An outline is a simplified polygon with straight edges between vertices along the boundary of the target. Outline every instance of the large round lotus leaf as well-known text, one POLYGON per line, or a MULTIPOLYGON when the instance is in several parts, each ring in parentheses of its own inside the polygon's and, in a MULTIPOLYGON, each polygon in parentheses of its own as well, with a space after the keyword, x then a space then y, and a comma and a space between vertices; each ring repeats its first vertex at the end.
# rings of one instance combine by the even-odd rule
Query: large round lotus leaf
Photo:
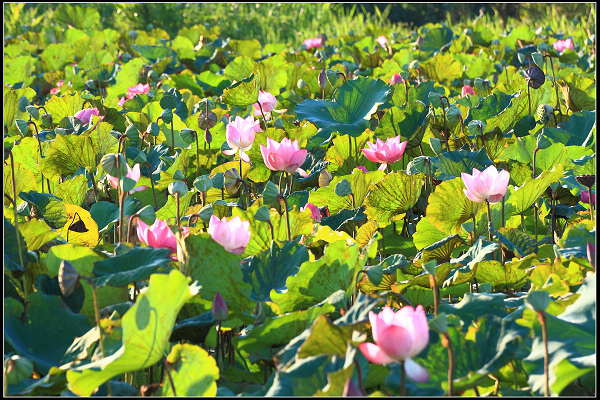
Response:
POLYGON ((333 101, 308 99, 297 105, 294 110, 299 120, 305 119, 316 124, 319 128, 319 136, 328 139, 334 132, 355 137, 360 136, 369 125, 371 115, 377 111, 377 107, 385 102, 391 89, 386 83, 378 79, 359 76, 354 80, 345 82, 338 90, 333 101))
MULTIPOLYGON (((168 365, 172 368, 170 372, 172 383, 175 389, 177 396, 216 396, 217 392, 217 386, 216 381, 219 377, 219 369, 214 358, 209 355, 205 350, 200 347, 189 344, 177 344, 173 348, 167 358, 168 365)), ((161 393, 162 396, 174 396, 171 385, 165 382, 162 386, 161 393)))
POLYGON ((417 202, 421 193, 426 175, 420 174, 409 175, 401 171, 388 174, 383 180, 375 184, 365 201, 366 207, 365 212, 370 220, 374 220, 378 221, 380 227, 384 227, 390 224, 393 217, 408 212, 417 202))

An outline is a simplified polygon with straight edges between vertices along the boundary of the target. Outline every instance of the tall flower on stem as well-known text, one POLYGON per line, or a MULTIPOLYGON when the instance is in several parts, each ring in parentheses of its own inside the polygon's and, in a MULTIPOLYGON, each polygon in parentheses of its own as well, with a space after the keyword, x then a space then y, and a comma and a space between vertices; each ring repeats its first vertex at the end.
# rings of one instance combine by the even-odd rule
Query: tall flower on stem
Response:
MULTIPOLYGON (((177 242, 175 236, 165 221, 161 220, 157 218, 154 223, 150 226, 146 224, 140 219, 138 220, 137 231, 138 237, 140 241, 152 247, 159 248, 167 248, 171 250, 171 253, 177 253, 177 242)), ((183 236, 187 235, 189 232, 189 228, 183 226, 183 236)))
POLYGON ((377 364, 387 364, 399 361, 403 363, 403 372, 411 379, 417 382, 426 382, 429 378, 429 374, 426 369, 411 359, 416 356, 427 347, 429 340, 429 329, 426 316, 423 308, 420 304, 416 309, 410 306, 405 306, 395 313, 388 305, 378 314, 369 311, 369 318, 372 328, 372 335, 375 343, 360 343, 359 348, 365 357, 371 362, 377 364))
MULTIPOLYGON (((132 179, 137 183, 139 180, 141 175, 140 168, 140 164, 135 164, 133 168, 132 168, 127 165, 127 172, 126 177, 132 179)), ((109 175, 107 175, 110 183, 113 188, 117 189, 119 182, 119 178, 109 175)), ((131 195, 136 192, 145 190, 148 186, 142 185, 131 190, 129 193, 131 195)))
POLYGON ((277 99, 270 93, 263 90, 259 91, 258 102, 253 104, 254 109, 254 116, 261 116, 261 108, 266 118, 270 118, 271 111, 279 111, 275 109, 277 105, 277 99))
POLYGON ((307 149, 299 149, 299 145, 297 139, 292 142, 289 138, 284 138, 280 143, 267 136, 267 146, 260 145, 262 155, 266 166, 273 171, 280 171, 290 173, 299 172, 302 176, 306 175, 306 172, 299 167, 306 161, 307 149))
POLYGON ((242 221, 239 216, 235 216, 231 220, 227 221, 226 216, 221 219, 213 215, 212 215, 209 223, 208 232, 214 240, 225 248, 225 250, 233 254, 242 255, 250 239, 249 221, 242 221))
POLYGON ((259 121, 250 116, 245 119, 237 116, 235 120, 229 123, 226 128, 226 139, 230 149, 228 150, 224 150, 223 153, 227 155, 233 155, 239 151, 240 160, 250 164, 250 160, 246 152, 251 149, 255 137, 255 133, 261 131, 259 121))
MULTIPOLYGON (((504 170, 499 172, 492 164, 482 172, 473 168, 473 174, 461 173, 461 176, 466 187, 463 191, 469 200, 479 203, 486 202, 488 211, 488 226, 491 228, 491 216, 490 205, 499 202, 503 198, 506 193, 510 176, 508 171, 504 170)), ((492 241, 491 234, 491 229, 490 230, 489 236, 492 241)))
POLYGON ((378 138, 375 144, 367 141, 368 149, 361 149, 364 155, 371 161, 381 163, 379 170, 385 170, 388 165, 401 159, 404 153, 408 141, 400 142, 401 138, 400 135, 392 138, 388 138, 385 142, 378 138))

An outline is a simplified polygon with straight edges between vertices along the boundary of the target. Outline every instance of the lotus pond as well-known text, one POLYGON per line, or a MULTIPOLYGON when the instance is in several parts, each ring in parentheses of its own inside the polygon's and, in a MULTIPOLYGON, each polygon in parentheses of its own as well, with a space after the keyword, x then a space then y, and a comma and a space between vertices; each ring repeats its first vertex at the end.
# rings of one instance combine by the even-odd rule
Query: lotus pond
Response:
POLYGON ((496 36, 476 20, 467 27, 427 24, 404 36, 398 33, 307 38, 300 47, 223 37, 217 27, 198 25, 181 28, 174 38, 159 28, 126 32, 77 25, 94 12, 89 7, 63 6, 57 25, 4 39, 4 394, 35 396, 489 396, 595 396, 596 363, 595 209, 596 135, 595 36, 579 22, 571 32, 519 25, 496 36))

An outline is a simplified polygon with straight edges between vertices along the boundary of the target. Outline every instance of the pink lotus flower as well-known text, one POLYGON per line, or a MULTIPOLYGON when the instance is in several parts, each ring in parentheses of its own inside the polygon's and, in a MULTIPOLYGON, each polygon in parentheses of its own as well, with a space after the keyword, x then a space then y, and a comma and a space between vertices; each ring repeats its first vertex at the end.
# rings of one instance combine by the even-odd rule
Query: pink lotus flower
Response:
POLYGON ((49 93, 52 95, 53 95, 60 92, 60 90, 57 86, 56 88, 52 88, 49 93))
MULTIPOLYGON (((135 164, 132 170, 127 164, 127 172, 126 177, 132 179, 137 183, 139 180, 141 175, 140 168, 140 164, 135 164)), ((110 183, 113 188, 117 188, 119 183, 119 178, 107 174, 110 183)), ((147 188, 146 184, 132 189, 129 193, 130 195, 136 192, 142 191, 147 188)))
POLYGON ((364 155, 371 161, 383 164, 377 169, 384 170, 388 165, 401 159, 407 144, 407 141, 401 142, 401 135, 387 139, 385 143, 380 139, 378 138, 375 144, 367 141, 368 149, 361 149, 364 155))
POLYGON ((311 211, 311 216, 315 222, 320 222, 322 217, 321 213, 319 208, 312 203, 308 203, 305 207, 301 208, 300 211, 303 212, 308 209, 311 211))
MULTIPOLYGON (((99 116, 99 110, 96 108, 88 108, 77 112, 74 116, 74 117, 79 119, 83 124, 89 124, 93 115, 99 116)), ((101 119, 103 118, 102 116, 101 119)))
POLYGON ((64 80, 60 80, 56 83, 56 87, 60 87, 63 86, 64 82, 64 80))
POLYGON ((256 116, 262 116, 260 109, 259 102, 262 107, 262 111, 264 112, 266 118, 270 118, 271 111, 274 111, 277 104, 277 100, 271 93, 263 91, 259 91, 258 102, 253 104, 254 109, 255 107, 254 114, 256 116))
POLYGON ((255 133, 261 131, 259 121, 250 116, 244 119, 236 115, 236 119, 228 124, 226 128, 226 137, 230 150, 224 150, 223 153, 227 155, 234 155, 239 150, 240 159, 247 163, 251 163, 246 151, 251 149, 255 137, 255 133))
POLYGON ((390 80, 390 84, 395 84, 400 83, 400 84, 404 82, 404 81, 400 74, 399 73, 395 73, 390 80))
POLYGON ((473 168, 473 174, 461 173, 461 175, 466 187, 463 191, 467 197, 471 201, 479 203, 487 201, 491 204, 497 203, 503 198, 506 193, 509 180, 509 172, 505 170, 499 171, 492 165, 481 172, 473 168))
POLYGON ((127 100, 124 95, 123 97, 121 97, 118 103, 119 106, 123 107, 125 103, 127 100))
POLYGON ((304 40, 303 44, 308 48, 306 49, 316 48, 320 47, 322 44, 322 40, 324 40, 320 37, 318 38, 312 38, 304 40))
POLYGON ((590 262, 590 266, 595 270, 596 254, 596 248, 594 244, 590 242, 588 242, 586 247, 588 260, 590 262))
POLYGON ((395 312, 387 305, 379 314, 369 311, 369 317, 372 327, 372 334, 375 344, 366 342, 359 345, 359 349, 370 362, 377 364, 387 364, 397 361, 403 361, 407 376, 417 382, 425 382, 430 378, 427 370, 411 359, 417 355, 426 348, 429 342, 429 330, 426 316, 423 308, 420 304, 416 309, 410 306, 406 306, 395 312))
MULTIPOLYGON (((167 223, 157 218, 153 224, 149 226, 140 219, 138 219, 137 231, 138 237, 143 243, 155 248, 167 248, 171 250, 171 253, 177 253, 177 242, 175 236, 168 226, 167 223)), ((186 235, 189 233, 189 228, 183 226, 183 234, 186 235)))
POLYGON ((138 85, 131 87, 128 89, 129 93, 132 93, 133 95, 138 94, 144 94, 149 92, 150 88, 149 84, 143 84, 139 83, 138 85))
POLYGON ((386 49, 386 44, 387 46, 389 42, 388 41, 384 35, 382 35, 377 38, 378 43, 385 49, 386 49))
POLYGON ((267 146, 260 145, 262 157, 265 163, 268 168, 274 171, 284 171, 289 173, 298 172, 303 176, 307 176, 305 171, 300 168, 306 159, 307 151, 306 149, 300 149, 297 138, 293 143, 289 138, 284 138, 280 143, 267 136, 267 146))
POLYGON ((461 97, 465 97, 468 94, 475 95, 475 94, 471 86, 467 85, 464 85, 462 88, 462 92, 461 97))
POLYGON ((569 49, 573 50, 574 46, 573 42, 571 38, 569 38, 565 40, 557 40, 557 41, 553 43, 553 45, 556 51, 561 52, 566 51, 564 50, 569 49))
MULTIPOLYGON (((581 201, 584 203, 589 204, 590 202, 590 196, 588 192, 586 191, 582 191, 580 195, 581 197, 581 201)), ((596 198, 595 194, 592 194, 591 196, 591 200, 593 204, 596 204, 596 198)))
POLYGON ((242 255, 250 239, 249 221, 242 221, 239 216, 235 216, 228 222, 225 216, 221 220, 212 214, 208 229, 208 232, 214 240, 225 248, 225 250, 233 254, 242 255))
MULTIPOLYGON (((358 169, 365 173, 367 173, 370 171, 364 166, 358 166, 354 168, 357 169, 358 169)), ((354 169, 352 173, 356 172, 354 171, 354 169)))

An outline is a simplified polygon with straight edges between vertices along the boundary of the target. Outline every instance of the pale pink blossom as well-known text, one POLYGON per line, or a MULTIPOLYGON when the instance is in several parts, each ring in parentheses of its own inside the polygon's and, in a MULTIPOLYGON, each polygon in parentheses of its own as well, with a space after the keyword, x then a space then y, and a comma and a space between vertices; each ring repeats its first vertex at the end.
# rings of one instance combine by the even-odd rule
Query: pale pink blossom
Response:
POLYGON ((119 106, 123 107, 125 103, 127 100, 124 95, 123 97, 121 97, 118 103, 119 106))
MULTIPOLYGON (((370 171, 364 166, 359 166, 355 167, 355 171, 357 169, 365 173, 367 173, 370 171)), ((354 171, 354 169, 352 173, 356 172, 354 171)))
POLYGON ((246 153, 246 151, 250 150, 255 139, 255 133, 261 131, 260 122, 250 115, 244 119, 239 116, 236 116, 235 120, 229 123, 226 128, 226 139, 230 149, 228 150, 224 150, 223 153, 227 155, 233 155, 239 150, 240 159, 247 163, 250 163, 250 159, 246 153))
POLYGON ((404 82, 404 81, 400 74, 399 73, 395 73, 390 80, 390 84, 396 84, 400 83, 400 84, 404 82))
MULTIPOLYGON (((74 117, 78 119, 84 124, 88 124, 91 120, 93 115, 99 116, 99 110, 96 108, 87 108, 77 112, 74 116, 74 117)), ((101 119, 104 117, 100 117, 101 119)))
POLYGON ((271 93, 264 91, 259 91, 258 102, 253 104, 254 110, 254 116, 262 116, 261 111, 259 105, 262 106, 262 110, 266 118, 269 118, 271 111, 276 111, 275 109, 277 105, 277 100, 271 93))
POLYGON ((461 173, 462 178, 466 188, 463 190, 468 199, 474 202, 481 203, 487 201, 492 205, 500 201, 506 193, 510 176, 508 171, 504 170, 499 172, 492 164, 482 172, 473 168, 473 174, 461 173))
POLYGON ((387 364, 398 361, 403 361, 406 373, 409 378, 417 382, 425 382, 430 378, 427 370, 411 359, 416 356, 427 347, 429 340, 429 329, 426 316, 422 306, 418 305, 416 309, 410 306, 406 306, 395 312, 387 305, 378 315, 370 310, 369 315, 374 343, 365 342, 360 344, 359 348, 365 357, 371 362, 377 364, 387 364))
MULTIPOLYGON (((167 248, 171 250, 171 253, 177 253, 177 242, 175 236, 165 221, 163 221, 157 218, 153 224, 149 226, 140 219, 138 219, 137 226, 137 234, 141 242, 145 243, 149 246, 156 248, 167 248)), ((183 236, 187 235, 189 232, 189 228, 183 226, 183 236)))
POLYGON ((378 138, 375 144, 367 141, 368 149, 361 149, 364 155, 371 161, 381 163, 379 170, 384 170, 388 165, 401 159, 407 144, 407 141, 401 142, 401 135, 392 138, 388 138, 385 142, 378 138))
POLYGON ((307 209, 311 211, 311 216, 315 222, 320 222, 322 216, 319 208, 312 203, 308 203, 305 207, 301 208, 300 211, 303 212, 307 209))
POLYGON ((320 47, 322 44, 322 40, 324 40, 320 37, 318 38, 312 38, 304 40, 304 42, 303 42, 307 49, 316 48, 320 47))
POLYGON ((251 236, 249 226, 249 221, 242 221, 239 216, 235 216, 229 221, 224 217, 220 219, 214 215, 212 215, 209 223, 208 232, 215 241, 225 248, 225 250, 233 254, 239 255, 243 254, 251 236))
MULTIPOLYGON (((126 177, 132 179, 137 183, 141 177, 140 164, 135 164, 132 170, 127 164, 127 172, 126 177)), ((113 188, 117 188, 119 183, 119 178, 107 174, 110 183, 113 188)), ((145 185, 140 186, 132 189, 129 193, 130 195, 136 192, 143 191, 148 187, 145 185)))
POLYGON ((307 153, 307 149, 299 149, 298 139, 293 142, 288 138, 283 138, 282 142, 280 143, 268 137, 267 138, 267 146, 260 144, 261 153, 266 166, 273 171, 284 171, 289 173, 298 172, 303 176, 307 176, 305 171, 300 168, 306 159, 307 153))
POLYGON ((471 86, 467 85, 464 85, 462 88, 461 98, 462 97, 464 97, 468 94, 475 95, 475 94, 471 86))
POLYGON ((383 35, 382 35, 377 38, 377 42, 385 49, 388 48, 386 47, 389 43, 385 36, 383 35))
POLYGON ((56 88, 52 88, 49 93, 52 95, 53 95, 60 92, 60 90, 57 86, 56 88))
POLYGON ((571 49, 572 50, 574 49, 574 45, 572 40, 573 39, 569 38, 565 40, 557 40, 557 41, 553 43, 554 48, 559 52, 561 52, 561 53, 567 49, 571 49))

